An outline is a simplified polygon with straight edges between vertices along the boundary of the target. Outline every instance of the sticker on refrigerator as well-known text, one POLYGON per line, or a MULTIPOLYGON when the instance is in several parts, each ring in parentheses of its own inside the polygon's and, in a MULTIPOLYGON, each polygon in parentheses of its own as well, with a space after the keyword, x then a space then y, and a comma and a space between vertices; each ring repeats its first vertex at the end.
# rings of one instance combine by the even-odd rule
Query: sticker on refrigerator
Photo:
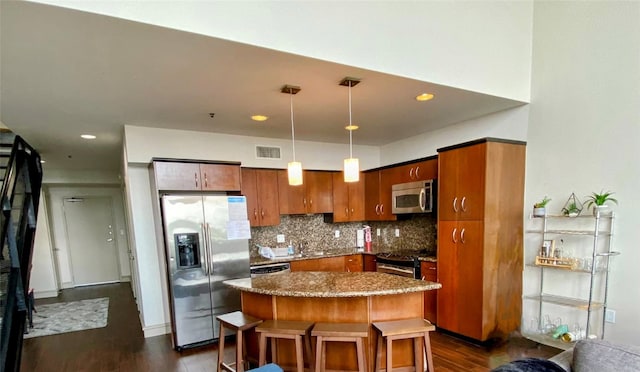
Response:
POLYGON ((237 220, 235 221, 228 221, 227 226, 227 240, 244 239, 250 239, 251 237, 249 220, 237 220))
POLYGON ((230 221, 244 220, 248 220, 247 212, 246 197, 244 196, 231 196, 227 197, 228 202, 229 220, 230 221))

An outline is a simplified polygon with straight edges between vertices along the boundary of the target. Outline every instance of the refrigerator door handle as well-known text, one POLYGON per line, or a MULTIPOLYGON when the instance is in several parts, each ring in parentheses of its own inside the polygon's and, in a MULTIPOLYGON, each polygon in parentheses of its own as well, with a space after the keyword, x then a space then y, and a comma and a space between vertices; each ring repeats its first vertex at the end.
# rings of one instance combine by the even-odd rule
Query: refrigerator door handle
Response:
POLYGON ((207 274, 212 276, 213 272, 213 265, 212 250, 210 238, 210 227, 209 223, 205 223, 205 228, 206 232, 205 234, 206 242, 205 247, 206 245, 207 267, 207 274))
POLYGON ((204 264, 204 271, 205 275, 209 275, 209 258, 208 251, 209 253, 208 240, 208 226, 203 223, 201 223, 201 227, 203 235, 203 249, 201 253, 201 254, 204 258, 203 262, 204 264))

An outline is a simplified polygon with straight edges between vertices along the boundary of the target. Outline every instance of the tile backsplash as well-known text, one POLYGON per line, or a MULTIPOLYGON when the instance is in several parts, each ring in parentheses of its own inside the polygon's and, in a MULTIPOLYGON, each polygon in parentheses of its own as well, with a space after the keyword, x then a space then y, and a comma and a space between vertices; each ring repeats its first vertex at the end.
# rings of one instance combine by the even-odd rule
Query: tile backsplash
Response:
POLYGON ((307 251, 318 251, 356 247, 356 231, 367 224, 372 228, 373 247, 377 250, 427 249, 435 255, 436 251, 436 237, 437 233, 436 218, 433 214, 411 215, 408 219, 401 221, 358 223, 325 223, 322 214, 313 215, 282 215, 280 226, 258 227, 251 228, 251 256, 258 256, 256 245, 275 247, 286 247, 291 241, 297 249, 301 242, 306 242, 307 251), (276 243, 277 234, 284 234, 286 243, 276 243), (334 231, 339 231, 340 236, 336 239, 334 231), (395 236, 395 229, 399 230, 399 237, 395 236), (379 228, 380 236, 376 235, 379 228))

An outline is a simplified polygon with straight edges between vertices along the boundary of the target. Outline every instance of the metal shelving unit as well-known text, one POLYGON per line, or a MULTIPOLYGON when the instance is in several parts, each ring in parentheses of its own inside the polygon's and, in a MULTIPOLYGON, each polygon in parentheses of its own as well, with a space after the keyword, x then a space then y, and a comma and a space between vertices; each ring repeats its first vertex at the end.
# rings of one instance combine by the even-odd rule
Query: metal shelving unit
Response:
MULTIPOLYGON (((603 339, 605 327, 605 318, 607 303, 609 264, 609 258, 620 254, 611 250, 614 216, 613 214, 605 216, 597 212, 595 216, 582 216, 576 217, 556 216, 534 217, 542 220, 542 230, 527 230, 526 233, 540 234, 543 241, 555 238, 559 239, 569 236, 582 236, 592 238, 590 247, 584 247, 587 243, 581 244, 588 253, 591 257, 591 266, 588 270, 583 267, 569 268, 550 265, 539 265, 533 262, 527 263, 526 267, 537 267, 540 271, 539 293, 524 296, 525 300, 537 301, 539 305, 538 309, 539 329, 543 329, 543 307, 547 304, 551 304, 574 308, 586 311, 586 322, 585 335, 592 335, 591 323, 594 311, 601 311, 601 331, 596 336, 603 339), (576 273, 575 280, 581 281, 579 285, 588 285, 588 296, 582 297, 570 297, 554 294, 552 289, 545 291, 545 277, 550 271, 576 273), (587 219, 593 220, 592 228, 578 229, 572 227, 586 224, 587 219), (594 294, 595 285, 601 285, 602 293, 594 294), (557 222, 564 227, 568 226, 572 228, 557 228, 549 229, 550 225, 555 227, 557 222), (604 261, 598 264, 599 260, 604 261)), ((537 342, 564 349, 571 347, 573 343, 567 343, 553 338, 547 334, 525 333, 526 337, 537 342)))

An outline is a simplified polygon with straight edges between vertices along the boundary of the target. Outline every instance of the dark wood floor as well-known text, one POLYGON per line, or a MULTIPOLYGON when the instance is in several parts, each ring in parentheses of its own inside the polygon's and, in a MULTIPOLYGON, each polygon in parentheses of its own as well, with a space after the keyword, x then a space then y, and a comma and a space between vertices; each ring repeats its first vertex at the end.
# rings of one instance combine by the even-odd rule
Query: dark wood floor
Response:
MULTIPOLYGON (((218 351, 217 344, 196 349, 179 352, 172 350, 170 337, 167 335, 144 339, 135 303, 128 283, 122 283, 66 290, 57 298, 36 300, 36 306, 54 302, 65 302, 93 298, 110 297, 108 324, 105 328, 28 339, 24 340, 21 371, 178 371, 182 372, 207 371, 215 371, 218 351)), ((433 332, 431 336, 434 364, 437 372, 454 371, 486 371, 512 360, 528 357, 539 357, 546 358, 559 353, 557 349, 538 345, 530 341, 514 336, 507 343, 489 348, 478 346, 439 332, 433 332)), ((227 347, 225 359, 233 359, 233 350, 227 347)))

